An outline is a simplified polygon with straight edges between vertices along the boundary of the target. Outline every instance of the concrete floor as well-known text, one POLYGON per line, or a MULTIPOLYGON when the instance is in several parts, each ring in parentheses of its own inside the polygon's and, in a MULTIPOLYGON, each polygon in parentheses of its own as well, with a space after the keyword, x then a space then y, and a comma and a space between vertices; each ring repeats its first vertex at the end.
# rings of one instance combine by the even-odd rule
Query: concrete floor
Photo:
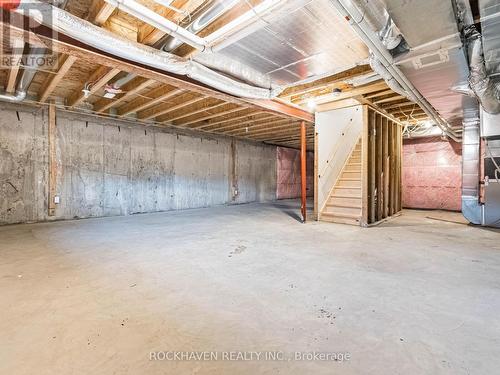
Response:
POLYGON ((498 374, 500 363, 500 232, 441 220, 461 220, 458 214, 411 211, 381 226, 367 229, 324 223, 301 224, 293 217, 297 214, 288 201, 274 204, 255 204, 133 216, 0 227, 0 374, 25 374, 394 374, 498 374), (348 352, 350 361, 221 361, 222 351, 274 351, 278 358, 287 359, 292 352, 348 352), (150 351, 218 351, 219 361, 150 361, 150 351))

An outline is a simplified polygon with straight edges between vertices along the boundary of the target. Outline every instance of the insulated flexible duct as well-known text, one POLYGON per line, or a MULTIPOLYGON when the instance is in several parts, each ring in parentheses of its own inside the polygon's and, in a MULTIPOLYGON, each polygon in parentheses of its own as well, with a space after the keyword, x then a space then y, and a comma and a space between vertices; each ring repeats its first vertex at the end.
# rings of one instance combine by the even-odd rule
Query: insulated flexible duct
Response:
POLYGON ((491 114, 496 114, 500 113, 500 92, 498 83, 493 82, 488 75, 486 71, 483 49, 482 38, 478 33, 471 41, 470 73, 469 82, 471 88, 477 97, 485 111, 491 114))
POLYGON ((17 12, 33 19, 37 22, 53 29, 58 32, 80 41, 88 45, 103 51, 140 64, 180 75, 184 75, 224 92, 235 96, 256 99, 272 99, 281 92, 280 88, 272 89, 260 88, 231 79, 206 67, 199 63, 131 41, 92 24, 54 6, 35 0, 21 0, 17 2, 1 2, 0 7, 17 12))

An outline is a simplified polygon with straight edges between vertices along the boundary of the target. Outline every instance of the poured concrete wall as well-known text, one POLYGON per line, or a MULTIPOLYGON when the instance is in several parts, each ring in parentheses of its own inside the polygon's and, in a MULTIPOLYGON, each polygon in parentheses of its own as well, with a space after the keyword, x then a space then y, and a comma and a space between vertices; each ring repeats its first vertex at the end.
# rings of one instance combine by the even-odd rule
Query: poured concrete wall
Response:
POLYGON ((57 112, 57 155, 58 169, 56 193, 61 197, 54 217, 48 217, 48 161, 47 110, 24 106, 14 106, 2 104, 0 111, 0 224, 119 215, 203 207, 232 203, 275 200, 276 196, 276 147, 205 134, 189 133, 136 125, 128 122, 57 112))
MULTIPOLYGON (((297 198, 301 196, 301 166, 300 151, 301 150, 283 147, 277 147, 277 199, 282 199, 297 198)), ((313 188, 314 168, 314 152, 307 152, 306 161, 306 176, 307 196, 313 196, 314 192, 313 188)))
POLYGON ((461 207, 462 161, 461 144, 452 141, 443 140, 439 137, 429 137, 416 139, 404 140, 403 151, 403 207, 419 209, 438 209, 460 211, 461 207))

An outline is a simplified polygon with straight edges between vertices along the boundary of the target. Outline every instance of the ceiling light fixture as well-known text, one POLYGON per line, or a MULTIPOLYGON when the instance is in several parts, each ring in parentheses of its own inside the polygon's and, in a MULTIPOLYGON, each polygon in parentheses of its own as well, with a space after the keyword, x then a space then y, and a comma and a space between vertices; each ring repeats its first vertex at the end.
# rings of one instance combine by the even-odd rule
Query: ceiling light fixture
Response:
POLYGON ((314 110, 316 107, 316 102, 313 98, 309 98, 307 102, 307 106, 310 110, 314 110))

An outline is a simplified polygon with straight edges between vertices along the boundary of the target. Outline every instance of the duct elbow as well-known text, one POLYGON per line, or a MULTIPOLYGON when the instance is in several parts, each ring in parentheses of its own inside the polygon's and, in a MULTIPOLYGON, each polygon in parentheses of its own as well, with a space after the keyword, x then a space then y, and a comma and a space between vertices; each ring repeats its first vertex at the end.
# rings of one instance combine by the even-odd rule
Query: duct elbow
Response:
POLYGON ((494 114, 500 113, 500 83, 493 81, 488 75, 486 70, 483 52, 482 37, 478 34, 472 41, 471 55, 470 58, 470 68, 469 85, 484 109, 487 113, 494 114))
POLYGON ((1 94, 0 96, 0 100, 5 101, 16 103, 24 101, 27 95, 25 91, 17 91, 15 95, 7 94, 1 94))
POLYGON ((482 225, 483 223, 482 216, 483 218, 483 208, 484 206, 480 204, 477 197, 471 196, 462 196, 462 215, 471 223, 477 225, 482 225))

